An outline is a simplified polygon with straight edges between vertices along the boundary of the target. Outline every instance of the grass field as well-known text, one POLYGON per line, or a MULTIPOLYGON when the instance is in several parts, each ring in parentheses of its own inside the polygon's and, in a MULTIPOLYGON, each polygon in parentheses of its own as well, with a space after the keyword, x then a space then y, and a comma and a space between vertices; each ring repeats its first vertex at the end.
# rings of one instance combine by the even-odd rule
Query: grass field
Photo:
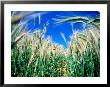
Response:
POLYGON ((52 39, 52 37, 50 36, 45 37, 45 34, 47 31, 48 22, 47 24, 46 22, 43 30, 39 29, 36 29, 36 31, 32 33, 31 33, 26 29, 24 28, 22 31, 21 29, 24 24, 24 23, 17 24, 21 19, 22 21, 23 16, 21 16, 17 17, 17 16, 13 14, 12 17, 11 21, 12 25, 11 34, 11 76, 14 77, 99 77, 100 75, 100 23, 97 21, 101 20, 97 18, 93 19, 88 18, 90 17, 85 17, 87 18, 80 16, 79 18, 78 16, 74 17, 69 17, 60 21, 56 22, 57 24, 67 22, 70 20, 75 20, 76 22, 74 23, 80 22, 84 23, 83 22, 78 20, 87 20, 86 25, 91 25, 91 27, 87 29, 86 28, 79 32, 73 30, 73 34, 70 36, 70 40, 68 43, 66 40, 65 35, 64 33, 60 33, 67 46, 66 48, 62 45, 54 42, 52 39))

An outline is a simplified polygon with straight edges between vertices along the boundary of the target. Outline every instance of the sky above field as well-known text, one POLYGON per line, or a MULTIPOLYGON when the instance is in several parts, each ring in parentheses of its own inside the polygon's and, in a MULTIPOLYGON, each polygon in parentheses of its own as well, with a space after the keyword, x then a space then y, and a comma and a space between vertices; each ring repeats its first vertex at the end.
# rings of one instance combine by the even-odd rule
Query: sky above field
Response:
POLYGON ((48 23, 46 35, 45 33, 45 37, 50 36, 51 36, 53 41, 56 43, 64 45, 64 47, 68 47, 67 46, 64 40, 61 35, 62 32, 65 36, 67 42, 69 42, 70 38, 69 36, 72 35, 72 29, 76 31, 82 31, 85 27, 85 25, 81 23, 75 23, 74 26, 72 21, 68 22, 60 23, 56 23, 60 21, 63 19, 70 17, 80 16, 84 17, 95 18, 101 16, 99 15, 100 13, 96 11, 35 11, 33 12, 29 12, 29 14, 23 18, 25 19, 21 20, 24 21, 28 20, 28 22, 26 24, 27 29, 31 32, 33 32, 37 29, 39 29, 43 30, 46 23, 48 23), (30 15, 32 16, 29 16, 30 15))

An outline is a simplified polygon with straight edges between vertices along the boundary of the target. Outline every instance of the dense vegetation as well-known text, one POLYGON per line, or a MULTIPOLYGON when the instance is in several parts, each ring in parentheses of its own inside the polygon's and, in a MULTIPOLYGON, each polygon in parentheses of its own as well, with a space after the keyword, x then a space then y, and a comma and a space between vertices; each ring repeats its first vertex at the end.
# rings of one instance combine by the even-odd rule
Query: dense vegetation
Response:
POLYGON ((16 77, 96 77, 100 76, 100 33, 99 22, 97 21, 101 20, 97 18, 93 19, 90 19, 88 16, 87 18, 83 17, 72 17, 64 19, 56 23, 62 23, 67 22, 70 20, 74 21, 75 19, 75 23, 80 22, 84 23, 83 22, 82 20, 87 20, 86 25, 91 25, 91 27, 87 29, 86 28, 79 32, 73 30, 73 35, 69 38, 71 38, 69 43, 67 43, 65 39, 65 36, 62 32, 61 34, 62 38, 68 46, 69 47, 65 48, 61 45, 54 42, 50 36, 46 37, 45 36, 48 24, 46 23, 43 30, 39 29, 36 29, 36 31, 32 33, 30 33, 25 29, 21 31, 21 27, 25 24, 22 23, 18 25, 16 25, 23 17, 24 16, 19 17, 21 16, 17 17, 16 15, 12 15, 12 19, 11 40, 11 76, 16 77))

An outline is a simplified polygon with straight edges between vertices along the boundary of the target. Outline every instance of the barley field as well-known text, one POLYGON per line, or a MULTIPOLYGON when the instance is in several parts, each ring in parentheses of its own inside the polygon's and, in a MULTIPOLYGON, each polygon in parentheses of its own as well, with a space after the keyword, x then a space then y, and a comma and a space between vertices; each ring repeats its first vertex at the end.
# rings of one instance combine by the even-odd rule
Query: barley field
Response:
POLYGON ((74 16, 66 15, 67 14, 63 15, 64 14, 57 15, 58 12, 50 12, 55 16, 53 17, 49 15, 48 14, 48 12, 32 12, 12 11, 11 16, 11 76, 14 77, 99 77, 100 75, 100 16, 98 12, 92 12, 97 16, 93 17, 88 16, 93 13, 88 12, 87 11, 85 15, 79 15, 79 13, 84 13, 82 12, 77 13, 77 14, 74 12, 72 13, 77 15, 74 16), (55 26, 55 33, 52 33, 51 29, 53 28, 53 30, 55 26), (80 30, 76 30, 82 25, 83 25, 80 30), (66 27, 65 33, 63 32, 63 28, 65 29, 66 27), (50 18, 50 20, 49 21, 45 21, 45 20, 50 18), (56 35, 55 38, 51 35, 56 35), (58 35, 60 39, 56 38, 58 35), (28 24, 32 21, 31 25, 28 24), (44 17, 46 15, 48 15, 47 17, 44 17), (68 24, 68 27, 65 26, 68 24), (66 34, 69 33, 71 34, 66 34), (62 41, 61 43, 59 42, 62 41))

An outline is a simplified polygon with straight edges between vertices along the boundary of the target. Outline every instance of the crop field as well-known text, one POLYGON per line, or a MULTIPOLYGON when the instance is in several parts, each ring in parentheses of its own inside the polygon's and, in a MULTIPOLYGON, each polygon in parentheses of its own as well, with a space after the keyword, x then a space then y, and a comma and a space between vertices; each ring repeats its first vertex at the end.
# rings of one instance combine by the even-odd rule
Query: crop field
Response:
POLYGON ((35 12, 27 11, 26 12, 20 11, 12 11, 11 14, 11 76, 14 77, 99 77, 100 75, 100 13, 95 11, 87 11, 89 12, 83 11, 85 12, 71 11, 49 11, 51 12, 45 11, 33 11, 35 12))

